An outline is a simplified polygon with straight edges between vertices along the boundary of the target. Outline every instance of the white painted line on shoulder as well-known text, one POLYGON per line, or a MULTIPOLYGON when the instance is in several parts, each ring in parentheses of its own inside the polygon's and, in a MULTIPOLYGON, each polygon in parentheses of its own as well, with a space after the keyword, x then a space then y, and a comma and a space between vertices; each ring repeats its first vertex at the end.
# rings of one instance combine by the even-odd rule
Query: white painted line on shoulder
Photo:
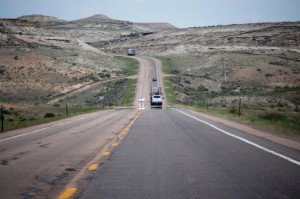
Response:
POLYGON ((272 154, 276 156, 286 160, 299 166, 300 166, 300 162, 291 158, 276 152, 260 145, 250 141, 246 139, 235 135, 219 128, 207 122, 197 118, 189 114, 177 109, 173 109, 187 116, 192 118, 209 126, 227 135, 237 139, 255 147, 272 154))
MULTIPOLYGON (((22 134, 6 138, 0 140, 0 142, 1 142, 13 139, 24 136, 38 132, 44 130, 60 126, 70 123, 82 120, 88 117, 81 117, 82 118, 78 118, 78 119, 65 122, 60 123, 55 125, 48 126, 43 128, 32 131, 22 134)), ((91 115, 89 117, 91 117, 95 115, 95 114, 91 115)))

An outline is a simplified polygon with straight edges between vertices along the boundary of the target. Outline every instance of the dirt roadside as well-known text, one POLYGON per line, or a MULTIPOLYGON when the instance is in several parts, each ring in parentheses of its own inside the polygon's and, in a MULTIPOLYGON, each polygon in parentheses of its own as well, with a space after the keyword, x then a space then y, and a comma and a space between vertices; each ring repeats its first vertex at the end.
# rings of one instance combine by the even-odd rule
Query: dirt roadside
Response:
POLYGON ((230 127, 240 130, 246 133, 267 139, 279 144, 295 149, 300 150, 300 142, 295 140, 292 140, 267 133, 257 129, 252 128, 248 126, 226 119, 210 115, 194 111, 195 110, 187 110, 193 114, 198 115, 207 119, 212 120, 216 122, 218 122, 230 127))

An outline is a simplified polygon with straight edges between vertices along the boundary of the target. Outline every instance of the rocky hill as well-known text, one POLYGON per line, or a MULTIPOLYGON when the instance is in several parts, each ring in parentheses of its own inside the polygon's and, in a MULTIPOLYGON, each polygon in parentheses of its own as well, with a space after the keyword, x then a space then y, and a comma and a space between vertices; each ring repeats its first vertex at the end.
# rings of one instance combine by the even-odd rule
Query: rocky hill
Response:
POLYGON ((296 51, 300 50, 299 34, 300 28, 300 22, 287 22, 285 23, 272 23, 250 24, 219 26, 203 27, 172 30, 167 32, 159 32, 145 37, 141 37, 126 43, 121 41, 109 46, 106 50, 112 49, 115 51, 121 47, 127 48, 126 45, 131 46, 136 45, 140 53, 141 52, 147 54, 177 54, 188 53, 196 51, 200 51, 213 50, 207 48, 230 48, 234 47, 239 48, 246 48, 250 47, 257 48, 271 47, 285 49, 291 49, 296 51))
POLYGON ((178 28, 169 23, 135 23, 142 26, 148 27, 154 30, 159 31, 164 31, 179 30, 178 28))
POLYGON ((249 107, 281 107, 281 109, 298 110, 300 101, 300 22, 288 22, 284 23, 273 23, 251 24, 205 27, 183 29, 166 33, 162 32, 150 35, 125 43, 115 43, 104 50, 113 52, 131 47, 137 46, 137 51, 142 54, 158 56, 171 68, 170 70, 174 77, 170 79, 175 87, 178 100, 184 103, 189 103, 194 104, 205 103, 208 99, 214 106, 236 106, 236 98, 243 97, 244 102, 249 107))
MULTIPOLYGON (((300 22, 247 24, 179 29, 167 23, 135 23, 127 21, 115 20, 103 15, 96 15, 82 19, 71 21, 67 21, 51 17, 39 15, 22 16, 17 19, 0 19, 0 52, 3 56, 0 60, 1 100, 7 100, 13 97, 19 99, 18 92, 12 94, 8 92, 14 89, 18 90, 33 90, 37 97, 51 100, 57 95, 102 79, 97 75, 107 70, 113 76, 123 69, 124 64, 109 55, 116 54, 126 54, 128 48, 136 48, 139 55, 147 55, 159 57, 169 69, 172 76, 170 80, 176 90, 177 100, 185 103, 198 104, 208 100, 213 104, 223 106, 235 105, 237 96, 243 96, 249 106, 278 106, 294 110, 300 105, 300 22), (16 84, 20 79, 19 73, 28 74, 37 74, 33 70, 44 71, 42 74, 49 76, 56 76, 63 82, 58 86, 49 87, 53 84, 51 78, 34 76, 30 84, 25 86, 26 81, 16 84), (35 92, 45 87, 48 92, 35 92), (47 56, 42 59, 38 56, 47 56)), ((23 75, 25 79, 31 75, 23 75)))
POLYGON ((22 16, 17 18, 17 19, 24 20, 32 22, 38 22, 39 24, 43 24, 48 25, 52 23, 56 23, 65 22, 65 20, 59 19, 55 17, 48 16, 42 15, 25 15, 27 16, 22 16))
POLYGON ((56 34, 49 26, 66 23, 67 22, 54 18, 37 15, 21 17, 19 19, 0 19, 0 102, 5 102, 40 103, 46 103, 56 98, 56 97, 105 79, 108 77, 115 77, 119 74, 126 68, 125 63, 91 46, 77 38, 56 34))
POLYGON ((161 31, 141 37, 133 38, 124 42, 122 40, 113 42, 101 49, 108 53, 121 53, 130 48, 136 48, 138 53, 144 55, 156 56, 163 60, 165 65, 170 66, 169 70, 173 76, 170 80, 176 90, 177 100, 184 103, 194 104, 205 103, 208 99, 212 105, 229 107, 236 106, 236 98, 243 97, 244 103, 251 107, 276 107, 280 106, 282 109, 299 110, 300 100, 300 22, 285 22, 280 23, 238 24, 234 25, 191 28, 174 30, 166 32, 161 31))
POLYGON ((115 42, 125 42, 133 38, 137 38, 157 32, 164 30, 177 29, 173 26, 168 24, 155 24, 145 23, 143 24, 126 21, 110 19, 110 18, 103 15, 95 15, 87 18, 66 22, 54 24, 45 25, 44 27, 51 30, 52 32, 61 37, 76 38, 93 46, 97 48, 104 48, 108 45, 115 42))

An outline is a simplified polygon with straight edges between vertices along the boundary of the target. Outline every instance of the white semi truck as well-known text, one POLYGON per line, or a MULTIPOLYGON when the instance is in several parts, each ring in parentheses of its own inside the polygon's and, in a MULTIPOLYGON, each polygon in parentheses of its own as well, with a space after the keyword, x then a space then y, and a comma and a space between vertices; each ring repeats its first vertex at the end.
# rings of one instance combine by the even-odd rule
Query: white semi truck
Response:
POLYGON ((151 108, 162 108, 163 103, 163 99, 164 99, 162 94, 161 89, 160 87, 152 87, 151 89, 150 98, 151 104, 151 108))

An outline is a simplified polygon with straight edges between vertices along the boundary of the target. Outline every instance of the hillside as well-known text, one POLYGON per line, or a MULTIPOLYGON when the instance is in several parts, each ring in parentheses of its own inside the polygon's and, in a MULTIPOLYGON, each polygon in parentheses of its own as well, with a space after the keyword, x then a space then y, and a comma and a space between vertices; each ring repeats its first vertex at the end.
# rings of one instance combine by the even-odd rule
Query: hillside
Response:
POLYGON ((46 25, 44 27, 50 30, 57 35, 63 37, 72 38, 76 38, 82 41, 93 45, 97 47, 104 45, 108 42, 119 41, 125 41, 133 37, 137 37, 146 34, 150 34, 156 31, 156 30, 149 27, 136 24, 131 22, 111 19, 103 15, 96 15, 82 19, 62 23, 46 25))
POLYGON ((24 20, 32 22, 38 22, 40 24, 48 24, 48 25, 52 23, 56 23, 65 22, 65 20, 59 19, 55 17, 40 15, 25 15, 27 16, 22 16, 17 18, 17 19, 24 20))
POLYGON ((66 37, 56 34, 50 29, 45 27, 45 24, 49 25, 65 23, 66 22, 49 17, 33 15, 33 16, 20 17, 23 19, 0 19, 0 102, 18 102, 34 104, 37 103, 46 103, 64 94, 78 89, 93 83, 105 80, 109 77, 115 77, 121 73, 126 67, 125 63, 95 48, 76 38, 66 37))
POLYGON ((57 96, 77 89, 85 85, 102 80, 101 75, 96 74, 110 73, 112 77, 117 77, 126 65, 110 55, 115 54, 126 54, 128 48, 136 48, 139 55, 148 55, 160 58, 172 76, 169 80, 175 88, 176 100, 191 104, 201 104, 208 100, 216 106, 235 106, 237 96, 241 96, 248 106, 263 106, 270 107, 279 106, 283 109, 298 110, 300 103, 300 96, 299 92, 300 80, 300 22, 245 24, 239 24, 223 26, 200 27, 183 29, 179 29, 167 23, 136 23, 119 20, 115 20, 103 15, 96 15, 72 21, 67 21, 47 16, 35 15, 21 17, 17 19, 0 19, 0 52, 2 57, 1 62, 1 100, 18 99, 23 99, 25 95, 17 90, 30 90, 30 100, 39 99, 43 101, 52 100, 57 96), (24 81, 19 84, 14 83, 20 81, 19 73, 29 74, 30 81, 24 81), (57 86, 51 86, 56 78, 58 82, 63 81, 57 86), (38 76, 34 71, 46 71, 38 76), (9 94, 11 90, 16 90, 14 94, 9 94), (37 92, 45 88, 45 92, 37 92), (28 72, 29 68, 34 72, 28 72))
POLYGON ((183 103, 194 104, 205 104, 208 99, 211 105, 227 107, 236 106, 237 98, 242 97, 245 104, 249 107, 281 107, 281 109, 295 110, 299 110, 300 100, 300 22, 286 22, 284 23, 269 23, 203 27, 174 30, 167 32, 160 32, 131 40, 126 42, 115 42, 107 47, 101 49, 108 53, 113 52, 121 53, 126 49, 135 47, 140 54, 145 55, 156 56, 164 61, 164 65, 169 67, 169 73, 174 76, 170 80, 176 90, 176 96, 177 100, 183 103))
POLYGON ((159 31, 166 31, 177 30, 179 29, 171 24, 167 23, 135 23, 142 26, 148 27, 154 30, 159 31))

